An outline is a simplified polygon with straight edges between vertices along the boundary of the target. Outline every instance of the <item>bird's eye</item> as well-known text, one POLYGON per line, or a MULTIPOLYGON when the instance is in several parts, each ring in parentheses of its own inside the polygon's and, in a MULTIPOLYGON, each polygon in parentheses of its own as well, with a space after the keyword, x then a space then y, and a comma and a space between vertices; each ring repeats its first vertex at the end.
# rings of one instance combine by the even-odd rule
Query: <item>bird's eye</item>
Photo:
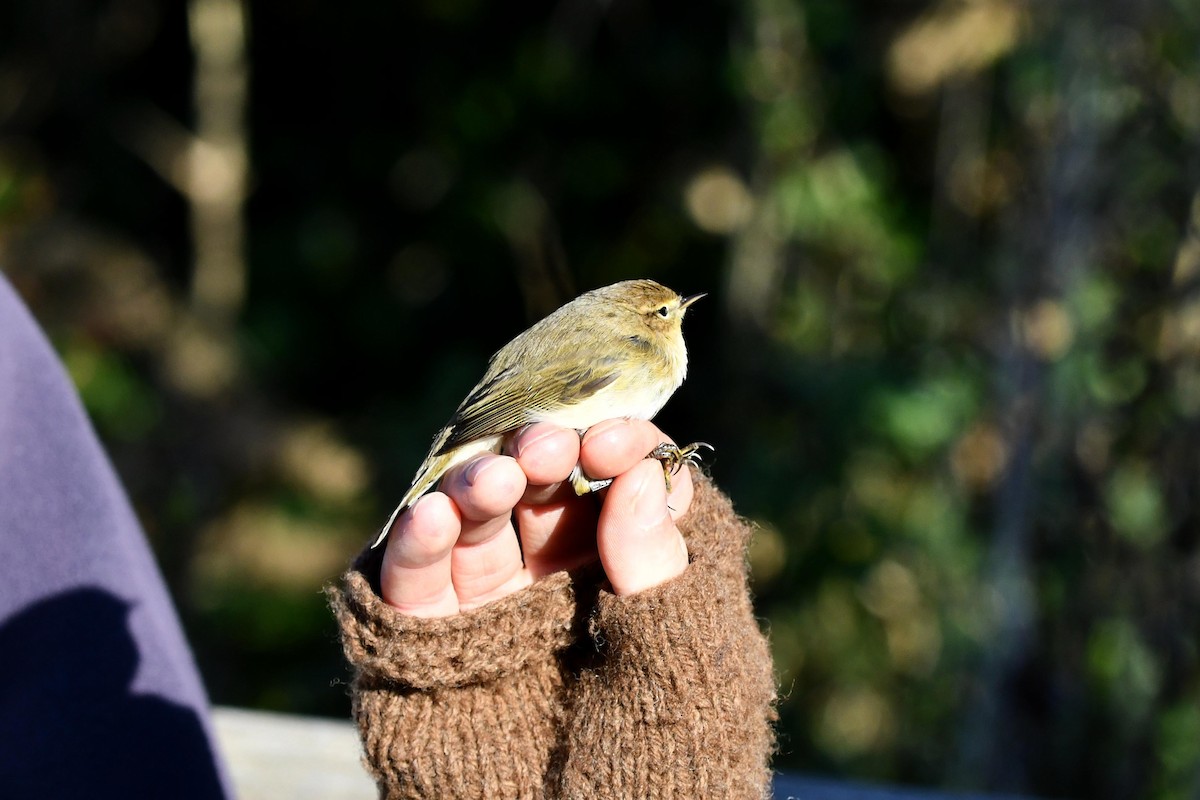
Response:
POLYGON ((657 309, 657 314, 661 317, 666 319, 669 315, 669 308, 666 304, 657 309))

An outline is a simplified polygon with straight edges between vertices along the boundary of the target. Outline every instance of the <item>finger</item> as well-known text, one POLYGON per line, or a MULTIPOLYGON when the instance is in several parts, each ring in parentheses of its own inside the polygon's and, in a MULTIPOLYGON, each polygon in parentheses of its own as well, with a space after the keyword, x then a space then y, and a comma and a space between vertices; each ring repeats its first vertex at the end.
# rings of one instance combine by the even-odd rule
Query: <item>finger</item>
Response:
POLYGON ((488 454, 474 459, 448 472, 443 482, 447 493, 459 509, 462 518, 460 534, 451 554, 451 578, 461 611, 469 610, 523 588, 531 582, 529 574, 525 571, 520 548, 511 519, 513 509, 527 486, 524 474, 513 458, 488 454))
POLYGON ((560 484, 559 489, 544 503, 521 502, 515 510, 514 517, 520 533, 526 568, 535 579, 557 571, 570 570, 596 560, 596 524, 599 506, 590 498, 578 498, 569 484, 560 484))
POLYGON ((656 586, 681 574, 687 568, 688 556, 686 545, 671 516, 661 465, 654 461, 647 460, 618 476, 610 487, 600 514, 597 530, 597 541, 599 557, 615 593, 624 596, 656 586))
POLYGON ((557 571, 571 569, 596 559, 595 536, 596 505, 592 500, 580 501, 571 486, 564 482, 579 460, 580 437, 576 430, 539 422, 525 428, 513 439, 510 450, 527 476, 529 484, 513 515, 519 531, 526 568, 534 579, 557 571))
POLYGON ((522 563, 520 547, 510 524, 507 535, 498 536, 480 544, 455 546, 451 554, 451 578, 461 611, 467 611, 506 596, 529 586, 534 579, 522 563))
POLYGON ((466 543, 478 543, 494 535, 508 522, 512 509, 521 497, 526 487, 525 475, 512 457, 484 454, 469 460, 448 471, 442 482, 442 490, 454 501, 461 513, 463 521, 462 537, 466 543))
POLYGON ((380 587, 383 600, 405 614, 420 617, 450 616, 460 611, 451 576, 451 553, 460 531, 460 520, 457 509, 447 496, 439 491, 424 496, 397 518, 389 537, 381 566, 380 587))
POLYGON ((584 436, 580 448, 580 462, 586 475, 595 479, 614 477, 627 471, 639 461, 644 459, 658 444, 669 440, 651 423, 645 420, 627 419, 612 419, 599 423, 588 430, 584 436))
POLYGON ((534 492, 543 497, 553 493, 559 484, 568 477, 579 458, 580 440, 576 431, 546 423, 536 423, 521 430, 510 443, 507 452, 514 457, 525 474, 529 485, 526 500, 536 501, 528 496, 528 492, 534 492))

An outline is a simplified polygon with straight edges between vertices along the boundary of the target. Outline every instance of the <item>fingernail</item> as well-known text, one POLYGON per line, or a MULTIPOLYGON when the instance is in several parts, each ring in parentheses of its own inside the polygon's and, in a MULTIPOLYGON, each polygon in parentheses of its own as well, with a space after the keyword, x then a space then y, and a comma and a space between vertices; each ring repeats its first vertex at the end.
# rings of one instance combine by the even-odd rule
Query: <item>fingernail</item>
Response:
POLYGON ((524 450, 556 434, 558 430, 551 428, 543 428, 538 434, 527 435, 525 431, 520 432, 513 438, 511 448, 511 456, 519 458, 524 450))
POLYGON ((597 432, 599 434, 615 429, 628 427, 630 423, 627 419, 621 418, 613 418, 601 422, 588 429, 587 433, 597 432))
POLYGON ((495 459, 487 456, 482 456, 471 462, 466 468, 463 473, 464 482, 469 486, 474 486, 479 478, 495 461, 495 459))

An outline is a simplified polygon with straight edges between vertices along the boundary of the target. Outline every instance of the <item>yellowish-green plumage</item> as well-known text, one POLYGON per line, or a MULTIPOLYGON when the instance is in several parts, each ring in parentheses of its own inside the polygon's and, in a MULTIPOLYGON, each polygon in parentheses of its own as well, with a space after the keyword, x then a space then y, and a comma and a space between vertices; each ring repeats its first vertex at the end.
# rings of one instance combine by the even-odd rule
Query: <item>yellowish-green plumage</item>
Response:
POLYGON ((432 488, 450 468, 483 451, 499 452, 505 436, 530 423, 544 421, 582 431, 607 418, 653 418, 683 381, 687 371, 687 355, 680 325, 689 305, 704 295, 685 298, 652 280, 629 280, 588 292, 556 310, 513 339, 490 359, 487 371, 436 437, 410 488, 372 546, 381 544, 399 514, 432 488))

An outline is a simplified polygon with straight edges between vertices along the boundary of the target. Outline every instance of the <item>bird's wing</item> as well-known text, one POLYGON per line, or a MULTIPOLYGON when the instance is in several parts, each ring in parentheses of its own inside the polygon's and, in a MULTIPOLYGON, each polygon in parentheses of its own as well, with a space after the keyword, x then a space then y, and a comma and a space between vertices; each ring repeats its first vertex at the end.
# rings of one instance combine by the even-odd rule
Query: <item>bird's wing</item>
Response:
POLYGON ((450 433, 438 450, 438 455, 475 439, 508 432, 541 418, 544 413, 590 397, 616 380, 619 374, 619 358, 602 358, 582 366, 568 367, 558 372, 511 367, 483 380, 462 403, 447 427, 450 433))

